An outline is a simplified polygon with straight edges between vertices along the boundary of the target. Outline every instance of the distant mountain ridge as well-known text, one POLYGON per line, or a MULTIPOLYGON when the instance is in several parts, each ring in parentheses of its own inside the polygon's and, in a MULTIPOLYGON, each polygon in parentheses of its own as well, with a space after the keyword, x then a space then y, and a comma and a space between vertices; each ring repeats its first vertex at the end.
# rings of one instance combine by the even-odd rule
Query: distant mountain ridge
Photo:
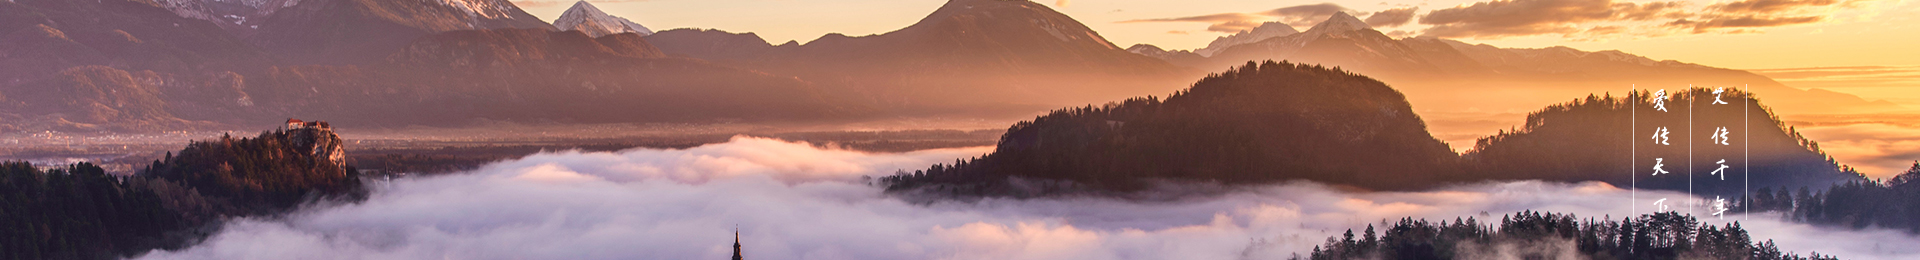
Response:
POLYGON ((1569 94, 1590 92, 1594 89, 1616 89, 1631 86, 1746 86, 1756 93, 1773 96, 1770 101, 1777 106, 1794 110, 1820 110, 1843 109, 1855 111, 1870 111, 1898 108, 1890 103, 1870 101, 1856 96, 1821 90, 1803 90, 1789 87, 1766 77, 1744 71, 1712 67, 1676 61, 1659 61, 1619 51, 1586 52, 1565 47, 1533 49, 1503 48, 1482 44, 1469 44, 1455 40, 1421 37, 1395 39, 1373 29, 1363 21, 1344 13, 1337 13, 1325 21, 1303 32, 1247 43, 1207 47, 1214 53, 1198 59, 1176 55, 1148 55, 1185 67, 1201 69, 1216 69, 1234 66, 1249 61, 1280 60, 1340 67, 1373 76, 1398 85, 1411 93, 1429 94, 1487 85, 1507 85, 1548 86, 1537 90, 1557 91, 1569 94))
POLYGON ((335 121, 377 125, 461 125, 476 119, 568 123, 666 122, 701 122, 719 119, 768 121, 775 120, 811 120, 852 116, 867 112, 855 106, 832 103, 818 90, 803 81, 684 58, 668 58, 635 34, 618 34, 592 38, 579 31, 561 32, 537 29, 494 29, 436 34, 414 42, 378 63, 348 66, 276 66, 250 80, 256 101, 275 104, 288 110, 256 116, 286 115, 304 117, 341 118, 335 121))
POLYGON ((241 34, 266 50, 280 55, 290 62, 298 64, 353 64, 374 61, 423 36, 446 31, 513 28, 556 30, 553 26, 527 13, 506 0, 302 0, 296 5, 280 9, 272 15, 261 19, 258 30, 241 34))
POLYGON ((1289 25, 1281 22, 1266 22, 1252 29, 1243 31, 1227 36, 1222 36, 1211 42, 1204 48, 1194 50, 1191 52, 1204 56, 1209 56, 1234 46, 1257 42, 1277 37, 1281 37, 1299 33, 1296 29, 1289 25))
POLYGON ((1165 91, 1166 84, 1198 78, 1199 72, 1180 68, 1159 60, 1129 53, 1069 16, 1030 1, 978 0, 952 0, 912 25, 884 34, 861 36, 829 34, 803 44, 795 42, 774 46, 750 34, 736 34, 714 30, 669 30, 648 37, 670 55, 697 58, 807 79, 819 84, 845 90, 848 99, 875 103, 896 111, 973 111, 991 109, 1041 110, 1047 107, 1125 97, 1128 93, 1165 91))
POLYGON ((576 3, 554 21, 554 26, 562 30, 575 30, 585 32, 588 36, 597 37, 613 34, 626 33, 633 33, 643 36, 652 35, 654 31, 627 19, 607 14, 588 2, 583 0, 576 3))
MULTIPOLYGON (((1753 84, 1753 92, 1784 96, 1769 101, 1782 108, 1870 104, 1854 96, 1825 91, 1791 89, 1752 73, 1646 58, 1618 52, 1592 53, 1568 49, 1508 49, 1429 38, 1391 39, 1349 15, 1339 14, 1302 33, 1284 24, 1271 24, 1216 41, 1225 47, 1213 57, 1139 44, 1123 50, 1073 18, 1033 1, 952 0, 911 25, 884 34, 861 36, 832 34, 804 43, 769 44, 754 34, 680 28, 652 34, 601 34, 589 27, 581 37, 530 32, 561 30, 502 0, 12 0, 0 6, 0 111, 1 129, 127 130, 179 129, 208 122, 240 122, 304 113, 321 113, 327 117, 364 126, 417 123, 452 124, 508 118, 539 120, 536 115, 635 107, 560 101, 562 94, 603 97, 565 91, 521 92, 532 86, 606 91, 608 85, 665 91, 667 83, 685 86, 682 98, 725 99, 744 82, 764 83, 768 94, 742 93, 758 103, 786 107, 811 119, 821 115, 1014 117, 1065 105, 1092 103, 1172 90, 1212 70, 1256 60, 1286 60, 1335 66, 1396 83, 1417 99, 1472 92, 1459 86, 1526 84, 1584 90, 1640 84, 1753 84), (55 95, 49 90, 130 90, 108 99, 95 95, 55 95), (420 120, 385 119, 371 107, 413 112, 420 120), (475 79, 510 75, 552 82, 530 82, 499 78, 484 83, 475 79), (653 79, 615 75, 614 70, 634 70, 653 79), (547 102, 563 103, 572 108, 536 107, 547 102), (449 108, 477 108, 464 117, 449 108), (406 108, 408 97, 415 103, 445 102, 406 108), (532 103, 527 95, 557 98, 532 103), (494 87, 460 93, 473 85, 494 87), (402 75, 390 71, 418 71, 420 75, 402 75)), ((758 107, 697 114, 708 120, 736 120, 742 111, 766 111, 758 107)), ((611 24, 588 14, 593 5, 578 2, 579 26, 611 24)), ((564 122, 610 122, 614 117, 598 115, 564 122)))
POLYGON ((560 32, 501 0, 326 0, 221 2, 184 0, 165 2, 114 0, 90 1, 22 0, 0 3, 0 7, 0 80, 0 130, 118 131, 135 132, 223 128, 217 123, 268 120, 290 116, 331 118, 356 126, 383 127, 417 125, 456 126, 497 120, 561 123, 689 122, 753 120, 824 120, 859 116, 872 111, 861 105, 830 102, 825 92, 803 80, 685 58, 670 58, 636 33, 590 37, 581 32, 560 32), (235 30, 223 20, 183 15, 192 6, 265 7, 286 4, 263 19, 248 19, 246 30, 235 30))

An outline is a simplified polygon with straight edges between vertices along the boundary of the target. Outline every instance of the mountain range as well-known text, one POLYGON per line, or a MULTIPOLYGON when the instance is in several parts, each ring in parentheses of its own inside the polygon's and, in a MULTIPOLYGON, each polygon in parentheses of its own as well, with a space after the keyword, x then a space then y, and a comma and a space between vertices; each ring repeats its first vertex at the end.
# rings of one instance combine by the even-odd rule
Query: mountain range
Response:
POLYGON ((1201 76, 1198 71, 1176 67, 1162 61, 1126 52, 1083 24, 1044 5, 1028 1, 974 0, 952 0, 911 26, 879 35, 855 36, 829 34, 805 43, 791 42, 775 46, 754 35, 712 30, 679 29, 664 31, 646 38, 668 54, 710 60, 783 75, 791 75, 844 90, 850 100, 874 104, 892 111, 925 111, 936 113, 959 111, 1003 110, 1005 114, 1026 114, 1065 104, 1085 103, 1124 98, 1130 93, 1150 93, 1170 90, 1166 86, 1201 76))
MULTIPOLYGON (((1488 102, 1481 91, 1510 91, 1516 86, 1527 86, 1527 92, 1549 93, 1504 109, 1524 109, 1568 96, 1589 93, 1596 89, 1664 88, 1677 89, 1687 86, 1722 86, 1748 89, 1752 92, 1768 96, 1776 108, 1793 111, 1873 111, 1900 108, 1890 102, 1866 100, 1857 96, 1818 89, 1804 90, 1790 87, 1755 73, 1668 60, 1660 61, 1618 51, 1587 52, 1566 47, 1553 47, 1533 49, 1507 48, 1429 37, 1392 38, 1374 29, 1363 21, 1345 13, 1336 13, 1326 20, 1301 33, 1282 33, 1289 29, 1269 29, 1264 33, 1259 29, 1216 40, 1206 48, 1193 51, 1167 50, 1148 45, 1134 46, 1131 51, 1189 68, 1215 69, 1237 66, 1247 61, 1278 60, 1333 66, 1369 75, 1394 84, 1416 99, 1416 104, 1444 104, 1463 107, 1481 105, 1421 101, 1434 100, 1480 100, 1475 102, 1488 102)), ((1281 27, 1287 25, 1270 23, 1261 27, 1281 27)))
POLYGON ((1056 107, 1099 102, 1174 90, 1209 71, 1257 60, 1281 60, 1337 67, 1370 75, 1405 91, 1417 107, 1434 100, 1486 100, 1471 90, 1511 90, 1513 85, 1547 85, 1527 91, 1582 93, 1631 85, 1748 84, 1780 109, 1889 106, 1840 93, 1789 88, 1753 73, 1641 57, 1616 51, 1588 52, 1566 48, 1512 49, 1441 39, 1388 37, 1350 15, 1338 14, 1302 32, 1276 22, 1223 38, 1198 51, 1165 50, 1146 44, 1123 49, 1071 17, 1032 1, 950 0, 921 20, 888 33, 860 36, 831 34, 803 43, 771 44, 754 34, 705 29, 676 29, 650 34, 645 27, 579 2, 553 26, 503 0, 16 0, 0 3, 0 117, 0 130, 152 131, 295 116, 332 118, 355 126, 461 125, 498 120, 549 122, 652 122, 658 120, 778 120, 749 111, 786 111, 794 121, 833 121, 906 116, 1018 117, 1056 107), (679 116, 614 114, 640 108, 693 112, 679 116))

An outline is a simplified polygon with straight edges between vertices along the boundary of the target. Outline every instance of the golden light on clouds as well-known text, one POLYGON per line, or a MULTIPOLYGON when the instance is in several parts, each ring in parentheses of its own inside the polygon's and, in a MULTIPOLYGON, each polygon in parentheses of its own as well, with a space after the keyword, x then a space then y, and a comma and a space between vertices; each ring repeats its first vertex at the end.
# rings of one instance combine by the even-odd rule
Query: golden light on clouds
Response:
MULTIPOLYGON (((1303 31, 1332 11, 1346 11, 1385 31, 1455 37, 1467 42, 1513 48, 1565 46, 1587 51, 1618 50, 1659 60, 1673 60, 1723 68, 1748 69, 1799 89, 1816 88, 1857 95, 1868 100, 1884 100, 1910 108, 1920 108, 1920 47, 1920 1, 1890 0, 1722 0, 1638 1, 1616 0, 1480 0, 1276 2, 1255 0, 1160 1, 1147 0, 1067 1, 1049 1, 1054 9, 1080 21, 1121 47, 1143 42, 1169 49, 1197 49, 1220 37, 1261 22, 1284 21, 1303 31)), ((864 35, 886 33, 914 23, 947 1, 943 0, 845 0, 623 1, 592 1, 605 11, 656 29, 708 28, 755 33, 776 44, 791 41, 807 42, 829 33, 864 35)), ((1801 125, 1823 120, 1800 120, 1795 123, 1842 161, 1876 175, 1920 156, 1900 147, 1916 147, 1911 135, 1901 134, 1916 127, 1873 124, 1801 125)), ((1464 107, 1442 107, 1422 113, 1441 138, 1457 143, 1513 126, 1527 110, 1472 111, 1464 107)), ((571 1, 515 1, 536 16, 551 19, 567 8, 571 1)), ((1776 111, 1791 120, 1826 111, 1776 111)))

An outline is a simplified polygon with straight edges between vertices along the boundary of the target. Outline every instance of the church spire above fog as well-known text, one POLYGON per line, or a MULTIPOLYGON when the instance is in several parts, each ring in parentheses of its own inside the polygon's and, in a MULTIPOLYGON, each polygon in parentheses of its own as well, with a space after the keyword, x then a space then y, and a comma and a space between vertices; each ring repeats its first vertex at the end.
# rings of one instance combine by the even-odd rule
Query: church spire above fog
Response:
POLYGON ((735 242, 733 246, 734 248, 734 252, 731 260, 743 260, 741 253, 741 245, 739 241, 739 233, 736 228, 736 234, 735 242))

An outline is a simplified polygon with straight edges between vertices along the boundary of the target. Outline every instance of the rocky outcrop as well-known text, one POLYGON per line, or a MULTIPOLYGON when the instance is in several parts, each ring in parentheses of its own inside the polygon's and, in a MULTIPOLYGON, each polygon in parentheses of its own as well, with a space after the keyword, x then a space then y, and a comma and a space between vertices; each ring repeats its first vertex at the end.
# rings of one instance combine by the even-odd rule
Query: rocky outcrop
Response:
POLYGON ((324 168, 346 168, 346 152, 341 140, 330 128, 314 127, 301 127, 287 130, 288 136, 287 140, 293 150, 298 151, 305 151, 304 157, 311 158, 312 164, 324 168))

